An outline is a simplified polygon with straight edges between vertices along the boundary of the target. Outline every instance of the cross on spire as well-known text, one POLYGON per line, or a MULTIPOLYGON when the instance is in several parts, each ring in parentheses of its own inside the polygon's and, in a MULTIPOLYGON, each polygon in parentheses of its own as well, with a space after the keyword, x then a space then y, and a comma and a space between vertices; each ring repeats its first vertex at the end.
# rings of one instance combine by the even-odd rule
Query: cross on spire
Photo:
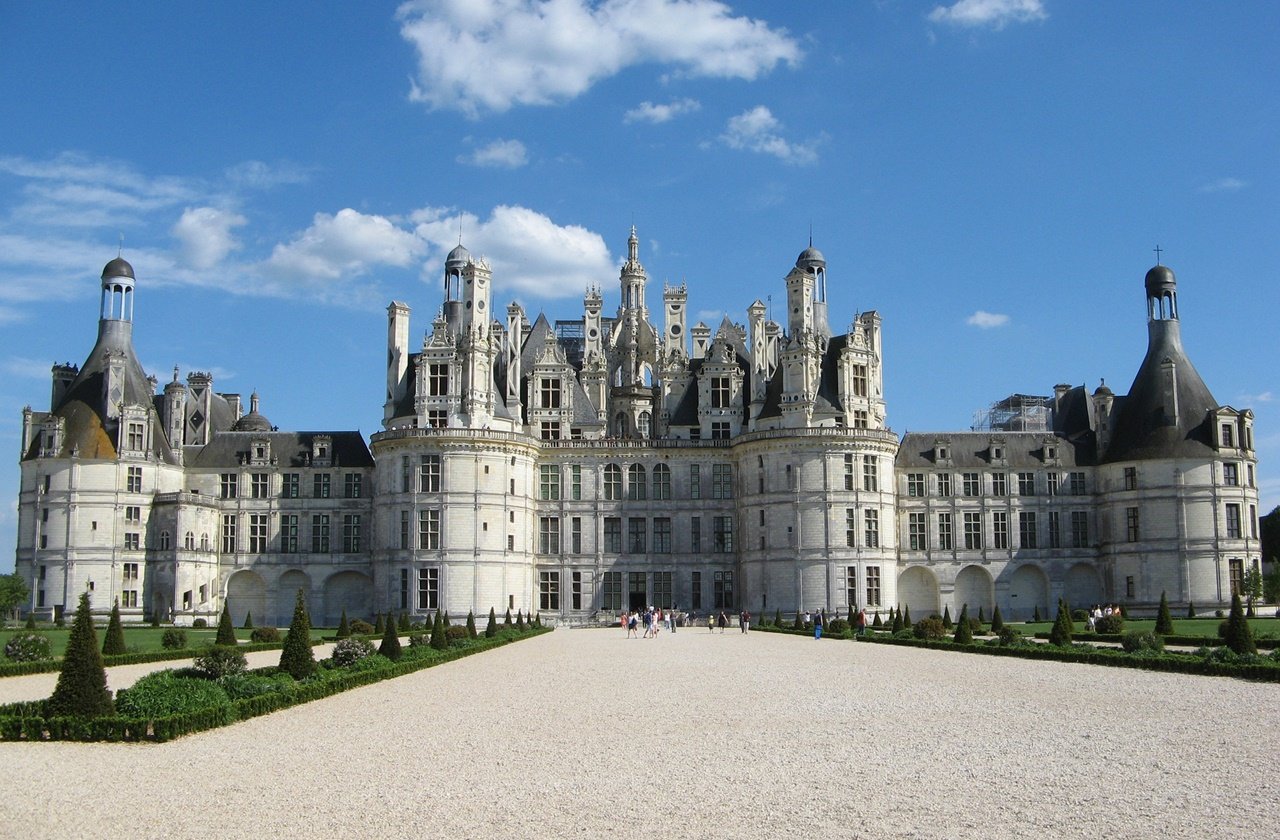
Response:
POLYGON ((1157 265, 1161 265, 1161 257, 1162 249, 1157 245, 1153 250, 1156 255, 1157 259, 1157 265))

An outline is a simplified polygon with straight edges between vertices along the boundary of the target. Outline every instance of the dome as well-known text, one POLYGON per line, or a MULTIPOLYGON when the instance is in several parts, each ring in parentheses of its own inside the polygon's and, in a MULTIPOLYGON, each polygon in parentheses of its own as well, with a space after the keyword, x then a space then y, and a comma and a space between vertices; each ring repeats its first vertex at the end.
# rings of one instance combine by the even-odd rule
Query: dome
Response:
POLYGON ((259 399, 256 392, 251 395, 251 411, 239 418, 232 427, 233 431, 262 432, 269 432, 273 428, 270 422, 259 411, 259 399))
POLYGON ((1145 277, 1145 286, 1148 297, 1159 297, 1163 291, 1171 290, 1176 287, 1176 279, 1174 273, 1169 267, 1162 265, 1156 265, 1149 270, 1145 277))
POLYGON ((127 277, 131 279, 135 279, 134 271, 130 263, 121 257, 117 257, 105 265, 102 274, 102 278, 119 277, 127 277))
POLYGON ((825 266, 825 259, 822 253, 811 245, 798 256, 796 263, 796 267, 807 267, 815 265, 820 265, 825 266))
POLYGON ((446 259, 446 266, 454 264, 463 265, 471 261, 471 256, 468 250, 460 244, 449 252, 446 259))

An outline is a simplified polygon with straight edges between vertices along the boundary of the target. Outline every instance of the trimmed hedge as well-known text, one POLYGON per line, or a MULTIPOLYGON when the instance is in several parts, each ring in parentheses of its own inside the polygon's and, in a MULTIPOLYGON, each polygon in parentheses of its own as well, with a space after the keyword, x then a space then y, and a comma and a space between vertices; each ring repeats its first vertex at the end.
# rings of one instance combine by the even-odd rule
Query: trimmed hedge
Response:
MULTIPOLYGON (((187 659, 192 659, 206 653, 211 645, 198 648, 175 649, 130 653, 113 656, 102 656, 105 667, 187 659)), ((61 659, 29 662, 0 663, 0 678, 4 677, 56 672, 61 669, 61 659)), ((268 650, 278 650, 282 648, 282 642, 274 643, 248 643, 239 645, 236 649, 244 653, 250 653, 268 650)), ((312 639, 312 645, 324 644, 324 640, 312 639)))

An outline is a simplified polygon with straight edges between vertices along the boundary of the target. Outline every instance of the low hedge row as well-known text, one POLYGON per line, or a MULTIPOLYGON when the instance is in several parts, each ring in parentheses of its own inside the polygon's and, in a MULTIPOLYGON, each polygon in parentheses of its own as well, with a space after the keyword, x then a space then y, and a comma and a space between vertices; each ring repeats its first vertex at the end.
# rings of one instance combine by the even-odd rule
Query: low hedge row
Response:
POLYGON ((0 740, 152 741, 159 742, 225 725, 333 695, 347 690, 400 676, 547 632, 552 628, 533 628, 522 634, 502 633, 493 638, 480 637, 464 647, 457 647, 391 663, 382 668, 342 673, 323 680, 300 683, 290 691, 280 691, 232 701, 230 705, 149 720, 112 716, 92 719, 44 716, 46 700, 0 705, 0 740))
MULTIPOLYGON (((1195 636, 1169 634, 1162 636, 1166 645, 1191 646, 1198 647, 1202 646, 1211 647, 1223 645, 1223 640, 1217 637, 1195 636)), ((1117 644, 1121 643, 1124 634, 1109 634, 1082 632, 1073 632, 1072 638, 1077 641, 1084 641, 1117 644)), ((1272 638, 1255 638, 1255 645, 1260 650, 1273 650, 1280 646, 1280 639, 1272 638)), ((1048 639, 1049 634, 1045 631, 1034 634, 1036 639, 1048 639)))
MULTIPOLYGON (((195 658, 209 649, 213 645, 204 645, 197 647, 122 654, 103 657, 104 666, 108 667, 195 658)), ((14 662, 0 663, 0 678, 44 673, 57 672, 61 669, 62 659, 50 659, 33 662, 14 662)), ((272 643, 247 643, 238 645, 236 649, 243 653, 250 653, 269 650, 280 650, 284 642, 272 643)), ((323 644, 323 640, 313 639, 312 646, 323 644)))

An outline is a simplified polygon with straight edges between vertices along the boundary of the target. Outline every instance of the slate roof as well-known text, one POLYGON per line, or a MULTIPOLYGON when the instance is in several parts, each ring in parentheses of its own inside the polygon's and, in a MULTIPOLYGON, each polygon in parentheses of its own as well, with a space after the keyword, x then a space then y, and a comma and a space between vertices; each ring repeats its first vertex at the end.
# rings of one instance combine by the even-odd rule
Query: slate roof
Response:
POLYGON ((266 439, 270 443, 272 455, 280 467, 299 467, 308 466, 314 439, 318 436, 328 436, 332 439, 331 462, 337 468, 360 468, 373 466, 373 457, 361 433, 357 431, 310 431, 302 432, 223 432, 216 435, 211 443, 203 446, 187 447, 186 465, 198 468, 238 467, 245 463, 253 441, 266 439))

